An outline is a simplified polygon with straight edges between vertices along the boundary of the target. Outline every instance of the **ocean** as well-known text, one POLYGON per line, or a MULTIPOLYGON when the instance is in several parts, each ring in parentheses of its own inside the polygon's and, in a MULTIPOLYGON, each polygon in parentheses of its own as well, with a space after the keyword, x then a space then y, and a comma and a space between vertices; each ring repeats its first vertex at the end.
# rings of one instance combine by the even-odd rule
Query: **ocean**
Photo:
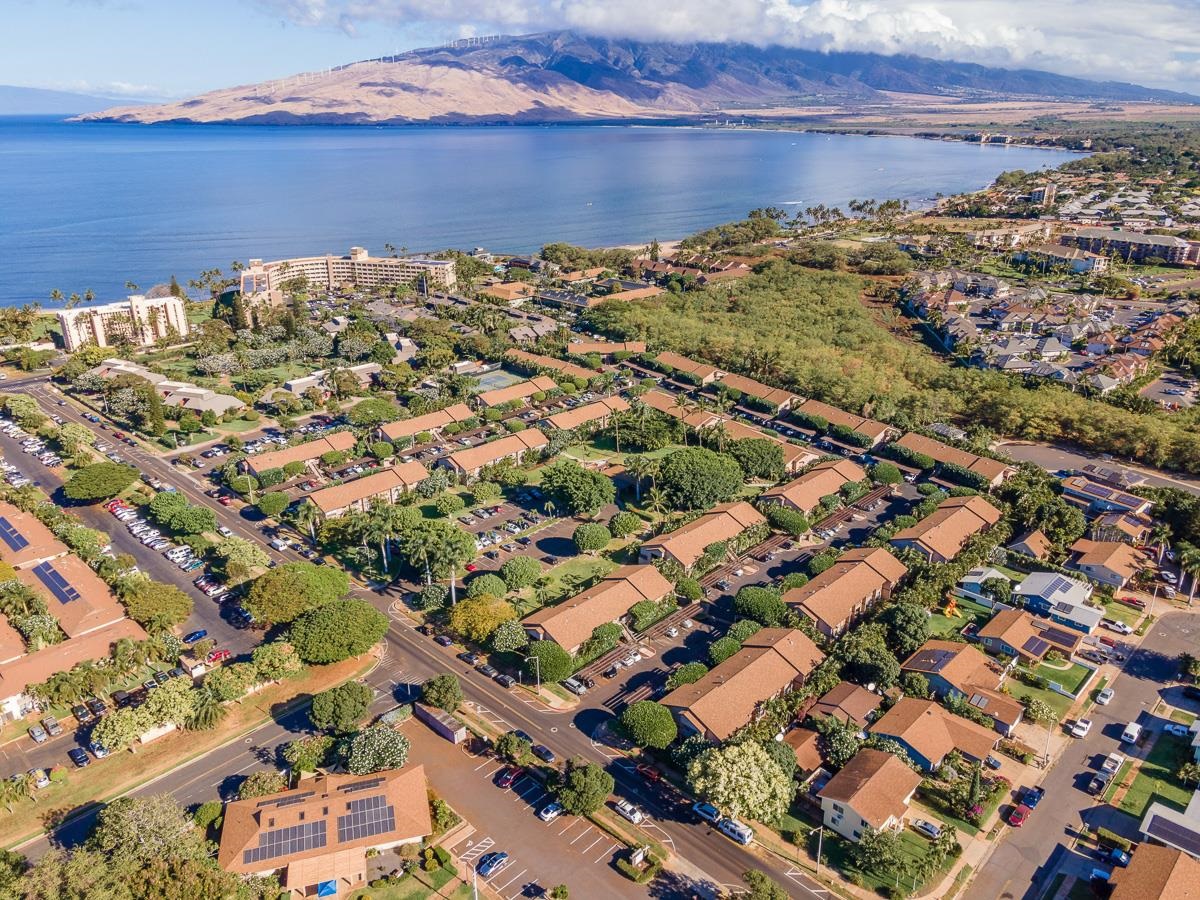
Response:
POLYGON ((925 204, 936 195, 979 189, 1004 170, 1053 167, 1072 157, 1070 152, 895 138, 671 127, 261 127, 174 125, 75 124, 46 118, 0 117, 0 305, 48 301, 50 291, 95 292, 97 301, 119 299, 131 281, 144 290, 175 275, 183 285, 205 268, 227 269, 232 260, 344 253, 358 245, 382 255, 385 242, 412 252, 481 246, 500 252, 530 252, 553 240, 599 247, 674 239, 772 204, 793 212, 820 203, 845 207, 848 200, 898 198, 925 204))

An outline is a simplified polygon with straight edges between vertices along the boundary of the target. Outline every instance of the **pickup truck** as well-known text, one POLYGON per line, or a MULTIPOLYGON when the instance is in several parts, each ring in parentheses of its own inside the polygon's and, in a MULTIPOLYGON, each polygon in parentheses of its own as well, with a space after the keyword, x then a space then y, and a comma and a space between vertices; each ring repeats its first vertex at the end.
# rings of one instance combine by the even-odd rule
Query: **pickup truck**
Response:
POLYGON ((1045 795, 1045 789, 1041 786, 1026 788, 1020 802, 1031 810, 1036 808, 1045 795))
POLYGON ((1102 764, 1101 771, 1106 773, 1113 774, 1117 773, 1126 761, 1126 757, 1119 753, 1113 752, 1108 755, 1102 764))

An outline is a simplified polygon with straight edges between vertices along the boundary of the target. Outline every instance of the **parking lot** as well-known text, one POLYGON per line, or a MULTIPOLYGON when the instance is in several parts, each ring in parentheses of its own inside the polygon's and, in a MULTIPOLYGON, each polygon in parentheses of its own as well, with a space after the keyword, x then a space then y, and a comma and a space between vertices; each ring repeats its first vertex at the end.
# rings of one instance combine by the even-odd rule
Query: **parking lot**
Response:
POLYGON ((1140 395, 1168 408, 1189 408, 1197 402, 1197 380, 1182 373, 1168 371, 1141 389, 1140 395))

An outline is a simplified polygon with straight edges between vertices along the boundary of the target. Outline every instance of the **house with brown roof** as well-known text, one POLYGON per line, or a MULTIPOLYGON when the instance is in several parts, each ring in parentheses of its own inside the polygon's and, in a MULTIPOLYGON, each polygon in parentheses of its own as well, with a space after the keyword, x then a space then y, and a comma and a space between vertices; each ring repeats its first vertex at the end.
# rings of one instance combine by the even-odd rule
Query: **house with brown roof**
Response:
MULTIPOLYGON (((784 472, 793 474, 819 459, 819 455, 807 446, 788 441, 772 431, 765 431, 727 415, 718 413, 712 414, 710 419, 696 430, 721 428, 727 441, 748 440, 768 440, 781 448, 784 472)), ((691 419, 710 415, 706 410, 683 419, 687 424, 691 419)), ((712 443, 707 438, 705 443, 712 443)))
POLYGON ((889 597, 894 587, 907 573, 907 568, 884 548, 856 548, 843 553, 832 566, 800 587, 789 590, 783 596, 784 602, 814 622, 819 631, 829 637, 838 635, 877 604, 889 597))
POLYGON ((423 765, 401 770, 388 770, 368 775, 321 774, 301 782, 296 788, 270 795, 228 802, 225 807, 217 860, 225 871, 247 876, 261 876, 276 873, 288 897, 347 897, 367 880, 369 851, 380 851, 420 841, 432 833, 427 782, 423 765))
POLYGON ((664 289, 656 286, 645 286, 647 287, 633 288, 611 293, 607 295, 601 295, 596 298, 599 301, 631 301, 645 299, 657 296, 664 293, 664 289))
POLYGON ((514 303, 531 298, 536 292, 535 286, 529 283, 518 281, 514 282, 501 282, 479 288, 480 294, 498 299, 506 303, 514 303))
POLYGON ((125 609, 113 596, 107 584, 85 563, 75 555, 64 555, 18 571, 16 578, 45 600, 48 613, 56 619, 63 633, 70 638, 79 637, 125 619, 125 609))
POLYGON ((864 480, 867 476, 862 467, 852 461, 841 458, 818 463, 802 475, 789 483, 768 489, 761 496, 762 502, 782 504, 807 515, 819 506, 823 497, 836 494, 846 485, 864 480))
POLYGON ((1042 531, 1034 529, 1019 536, 1008 545, 1008 550, 1040 560, 1048 559, 1054 546, 1042 531))
POLYGON ((1133 579, 1142 566, 1143 556, 1126 543, 1080 539, 1069 547, 1071 556, 1064 566, 1079 572, 1096 581, 1120 589, 1133 579))
POLYGON ((719 380, 719 386, 735 391, 743 397, 752 399, 760 406, 775 415, 787 410, 791 405, 800 399, 788 391, 770 386, 748 377, 736 374, 727 374, 719 380))
POLYGON ((817 795, 821 805, 824 825, 851 841, 858 842, 868 830, 881 831, 901 828, 913 794, 921 782, 921 777, 893 754, 875 749, 865 748, 859 750, 852 759, 821 788, 817 795))
POLYGON ((1146 842, 1138 846, 1127 867, 1114 869, 1110 878, 1113 889, 1109 900, 1200 900, 1200 860, 1178 849, 1146 842))
POLYGON ((647 564, 656 559, 668 559, 676 561, 687 571, 704 555, 707 548, 714 544, 733 540, 755 526, 767 523, 765 517, 746 501, 737 501, 718 506, 696 519, 673 531, 658 535, 642 543, 640 551, 640 560, 647 564))
POLYGON ((509 386, 479 393, 475 398, 483 408, 491 408, 518 401, 524 401, 536 394, 557 390, 557 383, 548 376, 541 375, 509 386))
POLYGON ((587 381, 597 376, 597 372, 572 363, 541 354, 537 354, 513 348, 506 351, 505 355, 506 359, 528 369, 539 370, 552 370, 574 379, 580 379, 587 381))
POLYGON ((643 601, 660 602, 673 595, 674 587, 653 565, 631 565, 619 567, 595 585, 554 606, 541 608, 521 621, 532 640, 553 640, 568 653, 574 654, 600 625, 621 621, 635 604, 643 601))
POLYGON ((241 464, 249 474, 256 476, 265 471, 282 468, 289 463, 297 461, 312 466, 326 452, 350 452, 355 446, 358 440, 352 431, 340 431, 314 440, 277 450, 249 456, 241 464))
POLYGON ((807 399, 797 405, 793 405, 794 410, 807 416, 812 416, 825 421, 830 425, 838 425, 848 428, 869 439, 871 448, 876 446, 896 431, 889 426, 874 420, 852 414, 831 405, 812 399, 807 399))
POLYGON ((593 428, 604 428, 615 414, 629 410, 629 403, 618 395, 613 395, 546 417, 543 421, 558 430, 572 430, 586 425, 593 428))
POLYGON ((35 517, 6 502, 0 501, 0 560, 17 569, 26 568, 68 553, 68 548, 54 536, 52 532, 35 517))
POLYGON ((809 715, 817 719, 831 717, 859 729, 865 728, 872 719, 882 703, 882 697, 858 685, 845 681, 841 681, 818 699, 808 711, 809 715))
POLYGON ((676 395, 652 388, 636 398, 639 403, 682 422, 689 427, 698 431, 712 426, 719 422, 725 422, 727 417, 715 411, 700 408, 683 395, 676 395))
POLYGON ((934 695, 940 698, 949 695, 961 697, 994 720, 996 729, 1008 736, 1023 717, 1023 708, 1017 700, 999 690, 1004 678, 1004 672, 1000 664, 989 660, 983 653, 970 644, 930 639, 914 652, 901 666, 902 671, 919 674, 926 678, 934 695))
POLYGON ((1152 527, 1151 522, 1146 518, 1126 512, 1108 512, 1094 520, 1089 531, 1089 536, 1094 540, 1100 542, 1120 542, 1136 546, 1143 546, 1148 542, 1152 527))
POLYGON ((995 748, 1000 738, 995 731, 951 712, 935 701, 904 696, 891 709, 867 728, 871 735, 895 740, 905 749, 912 761, 928 772, 935 771, 952 751, 957 750, 970 761, 984 761, 995 748))
POLYGON ((403 462, 344 483, 320 489, 310 494, 308 498, 319 510, 323 518, 336 518, 351 510, 366 511, 375 500, 393 504, 397 499, 415 488, 418 483, 428 477, 428 470, 419 462, 414 460, 407 463, 403 462))
POLYGON ((956 557, 971 537, 982 532, 995 525, 1001 518, 1001 512, 977 494, 964 497, 951 497, 939 504, 936 510, 915 525, 897 532, 889 542, 899 549, 912 549, 930 562, 941 563, 948 562, 956 557))
POLYGON ((661 365, 668 366, 675 371, 687 373, 697 379, 699 384, 704 385, 709 384, 716 380, 721 373, 718 369, 711 365, 693 360, 672 351, 663 351, 654 359, 661 365))
POLYGON ((549 442, 541 431, 534 429, 527 429, 480 445, 456 451, 438 459, 437 464, 449 469, 460 477, 468 480, 476 478, 484 467, 509 460, 519 463, 527 453, 539 451, 547 446, 549 442))
POLYGON ((460 424, 476 415, 465 403, 458 403, 445 408, 419 416, 385 424, 379 430, 383 439, 393 443, 427 432, 436 439, 446 426, 452 424, 460 424))
POLYGON ((1033 616, 1021 609, 1000 609, 977 633, 978 641, 993 654, 1019 658, 1025 664, 1037 664, 1053 646, 1039 636, 1041 631, 1033 616))
POLYGON ((948 463, 968 470, 984 478, 990 486, 995 487, 1015 473, 1016 469, 997 460, 977 455, 914 432, 908 432, 895 442, 896 446, 930 457, 937 463, 948 463))
POLYGON ((819 748, 820 734, 814 730, 807 728, 799 727, 792 729, 785 733, 783 743, 792 749, 796 757, 797 775, 806 775, 820 768, 823 762, 819 748))
POLYGON ((755 720, 762 703, 801 686, 825 656, 804 633, 796 629, 770 628, 761 630, 746 640, 739 651, 709 671, 697 682, 679 687, 665 696, 660 702, 673 712, 683 735, 699 734, 712 741, 724 741, 739 729, 755 720))

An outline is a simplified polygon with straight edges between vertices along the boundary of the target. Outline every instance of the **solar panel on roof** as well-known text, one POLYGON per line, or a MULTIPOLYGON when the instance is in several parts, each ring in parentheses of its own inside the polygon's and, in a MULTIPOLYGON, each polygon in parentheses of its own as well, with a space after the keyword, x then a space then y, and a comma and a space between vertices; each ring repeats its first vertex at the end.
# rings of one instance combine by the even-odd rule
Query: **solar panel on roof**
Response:
POLYGON ((0 516, 0 537, 4 542, 12 551, 17 552, 23 549, 29 545, 29 541, 18 531, 6 517, 0 516))
POLYGON ((341 786, 337 789, 345 794, 377 787, 383 783, 384 779, 381 778, 371 779, 371 780, 356 782, 341 786))
POLYGON ((1151 817, 1146 833, 1151 836, 1180 848, 1194 856, 1200 856, 1200 834, 1162 816, 1156 815, 1151 817))
POLYGON ((283 807, 302 802, 306 799, 314 795, 314 791, 308 791, 295 795, 282 798, 270 799, 259 802, 255 807, 260 808, 267 806, 283 807))
POLYGON ((1049 643, 1036 636, 1030 636, 1023 644, 1022 649, 1031 655, 1041 657, 1049 648, 1049 643))
POLYGON ((1050 642, 1068 646, 1074 646, 1078 635, 1056 628, 1047 628, 1042 630, 1042 636, 1050 642))
POLYGON ((396 828, 394 807, 387 804, 387 799, 383 794, 348 802, 349 812, 337 818, 338 843, 346 843, 392 831, 396 828))
POLYGON ((1058 593, 1070 590, 1075 585, 1072 581, 1061 576, 1055 576, 1048 584, 1048 591, 1051 593, 1058 593))
POLYGON ((243 864, 249 864, 325 847, 327 842, 326 823, 324 819, 260 833, 258 846, 244 851, 243 856, 243 864))
POLYGON ((68 583, 59 571, 49 562, 39 564, 33 569, 34 573, 39 580, 59 602, 66 604, 80 599, 80 595, 76 589, 68 583))

